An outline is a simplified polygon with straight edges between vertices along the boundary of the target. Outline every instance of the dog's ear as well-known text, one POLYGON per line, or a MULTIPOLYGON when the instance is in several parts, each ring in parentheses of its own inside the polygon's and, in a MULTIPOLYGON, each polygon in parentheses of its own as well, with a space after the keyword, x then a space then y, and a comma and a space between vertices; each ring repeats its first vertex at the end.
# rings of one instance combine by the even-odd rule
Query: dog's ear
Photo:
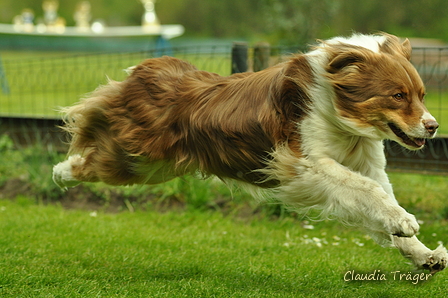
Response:
POLYGON ((409 39, 406 38, 404 42, 401 45, 403 50, 403 54, 407 60, 410 60, 411 58, 412 51, 412 47, 410 42, 409 39))
POLYGON ((412 59, 411 58, 412 48, 409 39, 406 38, 404 42, 400 44, 400 40, 398 37, 388 34, 384 33, 382 34, 386 37, 386 41, 382 44, 380 46, 380 50, 383 52, 393 55, 400 55, 404 57, 408 60, 412 59))
POLYGON ((338 72, 347 66, 362 63, 367 59, 365 55, 360 50, 352 49, 351 50, 345 51, 338 54, 332 59, 328 65, 327 70, 328 72, 333 74, 338 72))

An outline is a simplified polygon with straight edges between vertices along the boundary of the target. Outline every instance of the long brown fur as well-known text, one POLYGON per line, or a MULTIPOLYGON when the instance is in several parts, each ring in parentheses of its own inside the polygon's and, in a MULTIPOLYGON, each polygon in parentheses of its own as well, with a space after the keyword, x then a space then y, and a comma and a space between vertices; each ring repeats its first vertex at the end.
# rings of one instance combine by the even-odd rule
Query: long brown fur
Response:
POLYGON ((198 170, 205 175, 213 174, 223 178, 231 178, 264 187, 274 186, 279 182, 270 179, 257 170, 265 167, 274 148, 285 144, 298 155, 300 143, 296 125, 306 112, 308 97, 307 88, 312 78, 310 66, 304 57, 298 55, 290 61, 257 73, 236 74, 228 77, 198 70, 193 66, 176 58, 166 57, 147 60, 133 69, 131 75, 123 82, 112 82, 99 88, 81 104, 67 109, 67 129, 73 136, 69 154, 80 153, 86 158, 85 164, 72 170, 74 178, 84 181, 104 181, 110 184, 157 183, 161 181, 148 179, 147 174, 140 170, 142 164, 152 167, 156 163, 163 163, 165 180, 198 170))

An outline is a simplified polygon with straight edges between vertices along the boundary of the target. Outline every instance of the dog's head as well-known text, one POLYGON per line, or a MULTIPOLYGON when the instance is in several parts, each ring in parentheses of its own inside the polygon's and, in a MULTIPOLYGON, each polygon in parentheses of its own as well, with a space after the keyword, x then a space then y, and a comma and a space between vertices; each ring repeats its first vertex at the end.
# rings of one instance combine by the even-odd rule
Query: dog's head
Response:
POLYGON ((328 76, 334 88, 336 95, 334 104, 340 118, 359 133, 374 133, 377 137, 395 140, 408 149, 414 150, 422 148, 425 143, 425 139, 434 137, 439 126, 435 119, 428 111, 424 105, 425 88, 419 74, 410 62, 411 48, 409 41, 401 43, 397 37, 386 34, 376 38, 377 48, 371 46, 365 47, 360 44, 340 41, 331 43, 325 47, 331 57, 327 67, 328 76))

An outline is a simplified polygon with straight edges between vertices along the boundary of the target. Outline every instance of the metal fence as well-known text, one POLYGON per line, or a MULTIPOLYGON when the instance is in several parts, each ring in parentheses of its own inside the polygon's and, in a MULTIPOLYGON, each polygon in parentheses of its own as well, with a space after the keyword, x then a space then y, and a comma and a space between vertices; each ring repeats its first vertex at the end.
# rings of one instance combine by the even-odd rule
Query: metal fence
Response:
MULTIPOLYGON (((98 85, 106 83, 108 78, 121 81, 125 76, 124 68, 137 64, 145 59, 165 55, 174 56, 188 61, 200 69, 224 75, 230 75, 236 59, 232 55, 232 45, 227 46, 192 46, 123 53, 105 53, 47 56, 36 58, 28 58, 23 55, 16 58, 0 59, 0 135, 6 133, 12 137, 16 143, 25 145, 37 141, 62 146, 60 131, 54 126, 60 123, 58 107, 70 105, 77 101, 85 94, 94 90, 98 85)), ((417 153, 408 151, 391 142, 386 142, 386 151, 390 170, 399 170, 448 174, 448 142, 444 135, 448 136, 448 48, 414 48, 412 60, 427 87, 427 94, 426 104, 441 126, 441 137, 429 142, 427 148, 417 153)), ((278 63, 284 56, 298 51, 299 47, 267 47, 261 44, 260 47, 248 47, 244 60, 249 70, 255 70, 278 63), (259 57, 265 57, 259 62, 259 57)))
MULTIPOLYGON (((228 76, 231 72, 231 45, 227 46, 191 46, 134 52, 119 53, 87 54, 50 56, 38 58, 28 58, 0 59, 0 116, 7 117, 37 117, 52 118, 58 116, 57 107, 70 105, 77 101, 83 94, 93 91, 98 85, 106 83, 108 78, 115 80, 122 80, 125 76, 124 69, 139 63, 144 59, 166 55, 174 56, 188 61, 200 69, 228 76)), ((272 57, 278 57, 289 51, 296 52, 298 48, 292 49, 276 47, 272 49, 272 57)), ((277 61, 273 58, 272 63, 277 61)))
POLYGON ((438 48, 433 47, 431 48, 413 48, 412 62, 422 78, 427 90, 426 105, 430 111, 438 120, 443 134, 448 135, 448 47, 438 48))
POLYGON ((106 83, 108 78, 115 80, 122 80, 125 76, 124 69, 137 64, 145 59, 167 54, 190 60, 201 68, 205 68, 210 71, 221 72, 227 69, 228 74, 230 70, 230 47, 226 49, 221 47, 183 47, 185 48, 149 51, 118 53, 64 55, 37 58, 25 58, 3 59, 0 65, 1 73, 3 73, 2 87, 0 91, 0 116, 15 117, 26 117, 53 118, 58 116, 57 107, 70 105, 77 101, 83 94, 93 91, 98 85, 106 83))

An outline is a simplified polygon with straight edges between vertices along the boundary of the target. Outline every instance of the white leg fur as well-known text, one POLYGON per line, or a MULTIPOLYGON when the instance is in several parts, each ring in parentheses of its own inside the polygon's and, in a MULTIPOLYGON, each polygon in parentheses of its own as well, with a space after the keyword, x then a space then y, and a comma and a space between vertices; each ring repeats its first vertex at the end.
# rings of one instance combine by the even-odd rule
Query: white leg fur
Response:
POLYGON ((69 157, 66 161, 59 163, 53 167, 53 180, 57 185, 63 189, 67 189, 68 187, 72 187, 77 185, 81 182, 73 178, 72 173, 72 165, 77 164, 82 164, 85 160, 79 155, 74 155, 69 157))
POLYGON ((417 268, 429 270, 433 274, 444 269, 448 262, 448 254, 446 248, 440 246, 434 250, 429 249, 414 236, 419 227, 414 216, 406 212, 403 208, 399 206, 393 195, 392 190, 385 175, 381 176, 383 180, 381 184, 372 179, 352 171, 329 158, 322 158, 313 162, 302 158, 297 166, 298 179, 293 179, 285 185, 279 188, 279 195, 285 203, 295 206, 320 206, 326 214, 338 216, 342 221, 346 221, 350 224, 359 225, 367 229, 377 242, 384 244, 392 242, 402 255, 411 260, 417 268))
POLYGON ((322 208, 325 215, 333 215, 350 224, 361 226, 377 234, 381 234, 390 242, 390 235, 411 237, 418 231, 419 226, 414 216, 408 213, 399 205, 395 199, 388 194, 379 183, 358 173, 352 171, 329 158, 323 158, 313 161, 302 158, 297 166, 298 177, 289 181, 278 189, 278 195, 283 202, 297 207, 316 206, 322 208))
POLYGON ((430 270, 430 274, 434 274, 442 270, 446 267, 448 260, 448 254, 446 248, 441 245, 436 249, 432 251, 423 244, 414 236, 409 238, 403 237, 398 237, 394 236, 393 239, 394 244, 399 250, 403 256, 411 260, 415 266, 419 269, 425 269, 430 270))

